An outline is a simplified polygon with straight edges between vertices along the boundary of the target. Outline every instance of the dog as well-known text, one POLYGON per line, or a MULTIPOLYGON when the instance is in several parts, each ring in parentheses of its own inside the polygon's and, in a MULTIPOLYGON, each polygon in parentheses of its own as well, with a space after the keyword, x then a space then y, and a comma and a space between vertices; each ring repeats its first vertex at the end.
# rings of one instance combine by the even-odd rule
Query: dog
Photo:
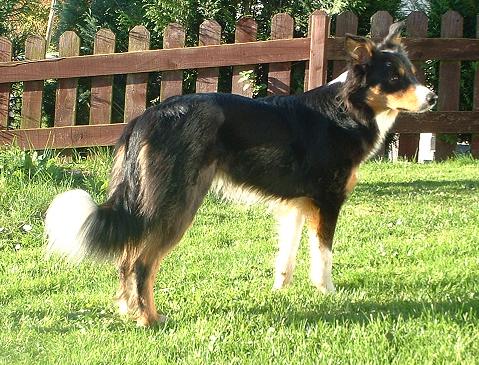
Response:
POLYGON ((127 125, 116 147, 107 202, 98 206, 84 190, 72 190, 58 195, 48 208, 45 225, 49 252, 56 252, 76 262, 86 257, 114 259, 118 265, 120 284, 117 298, 120 312, 131 315, 140 326, 148 326, 164 319, 156 310, 153 295, 154 280, 161 261, 178 243, 191 223, 206 194, 213 184, 227 195, 239 194, 278 205, 279 245, 273 288, 280 289, 290 282, 303 226, 307 226, 311 259, 310 277, 315 287, 324 294, 335 290, 332 280, 332 243, 340 209, 356 184, 358 167, 379 148, 400 112, 420 113, 430 110, 438 100, 435 93, 417 81, 414 67, 408 58, 400 39, 402 23, 394 23, 384 40, 378 43, 364 37, 349 35, 345 36, 345 48, 349 61, 348 69, 341 77, 323 86, 298 95, 251 99, 236 95, 216 93, 177 96, 147 110, 127 125))

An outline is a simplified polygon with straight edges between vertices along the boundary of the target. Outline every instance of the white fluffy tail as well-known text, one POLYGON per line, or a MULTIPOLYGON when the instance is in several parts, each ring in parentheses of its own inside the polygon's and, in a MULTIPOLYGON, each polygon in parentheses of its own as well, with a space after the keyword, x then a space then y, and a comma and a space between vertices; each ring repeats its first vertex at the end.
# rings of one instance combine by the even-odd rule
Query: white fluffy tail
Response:
POLYGON ((47 210, 45 222, 45 230, 48 238, 47 255, 54 253, 64 257, 73 262, 80 262, 88 253, 88 244, 85 240, 84 224, 88 217, 99 208, 93 201, 90 195, 84 190, 77 189, 65 192, 56 196, 47 210))

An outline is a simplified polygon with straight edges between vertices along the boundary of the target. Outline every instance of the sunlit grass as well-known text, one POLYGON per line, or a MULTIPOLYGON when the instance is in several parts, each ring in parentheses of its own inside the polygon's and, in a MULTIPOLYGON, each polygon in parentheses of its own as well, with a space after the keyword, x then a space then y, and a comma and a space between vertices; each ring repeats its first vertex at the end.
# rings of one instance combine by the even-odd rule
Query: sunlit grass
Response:
POLYGON ((66 163, 57 158, 28 162, 20 151, 9 150, 0 153, 0 353, 0 363, 81 364, 236 364, 396 363, 475 363, 479 357, 479 162, 464 158, 438 164, 368 163, 360 169, 360 182, 342 211, 335 240, 333 274, 338 293, 326 296, 317 293, 308 280, 307 244, 300 249, 295 277, 291 286, 280 292, 271 292, 273 264, 276 249, 274 220, 264 206, 249 208, 209 196, 182 242, 164 262, 156 282, 155 297, 158 308, 170 318, 165 325, 154 329, 140 329, 117 315, 112 300, 117 285, 116 272, 112 265, 87 262, 75 267, 56 260, 44 261, 42 216, 54 195, 73 186, 88 189, 99 202, 104 198, 111 159, 107 151, 96 151, 93 157, 66 163))

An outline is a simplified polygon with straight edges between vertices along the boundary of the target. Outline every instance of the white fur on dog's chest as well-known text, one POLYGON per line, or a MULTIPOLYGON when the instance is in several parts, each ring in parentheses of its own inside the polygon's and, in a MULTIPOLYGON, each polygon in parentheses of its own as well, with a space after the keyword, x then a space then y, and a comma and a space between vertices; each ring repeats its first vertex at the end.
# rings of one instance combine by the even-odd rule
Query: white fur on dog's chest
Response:
POLYGON ((393 126, 395 122, 398 112, 393 110, 387 110, 380 113, 375 117, 375 121, 377 125, 378 129, 378 136, 377 141, 374 147, 368 156, 370 157, 375 154, 382 144, 386 136, 393 126))
POLYGON ((382 142, 394 124, 395 121, 398 114, 398 112, 396 111, 388 110, 378 114, 375 118, 375 120, 377 124, 379 132, 379 140, 382 142))

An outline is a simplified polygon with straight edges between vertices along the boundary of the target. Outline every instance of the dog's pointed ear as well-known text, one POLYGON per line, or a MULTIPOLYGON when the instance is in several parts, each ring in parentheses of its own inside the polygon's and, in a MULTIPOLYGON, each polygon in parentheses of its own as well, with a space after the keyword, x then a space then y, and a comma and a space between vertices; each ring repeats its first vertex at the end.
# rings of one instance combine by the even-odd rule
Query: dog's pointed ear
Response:
POLYGON ((350 58, 353 64, 364 64, 368 63, 372 56, 374 52, 376 46, 371 40, 364 37, 354 35, 350 34, 345 34, 345 47, 346 51, 350 58))
POLYGON ((401 21, 392 24, 389 29, 389 33, 388 34, 381 43, 380 48, 387 49, 392 49, 403 46, 402 45, 401 40, 401 32, 405 27, 405 21, 401 21))

